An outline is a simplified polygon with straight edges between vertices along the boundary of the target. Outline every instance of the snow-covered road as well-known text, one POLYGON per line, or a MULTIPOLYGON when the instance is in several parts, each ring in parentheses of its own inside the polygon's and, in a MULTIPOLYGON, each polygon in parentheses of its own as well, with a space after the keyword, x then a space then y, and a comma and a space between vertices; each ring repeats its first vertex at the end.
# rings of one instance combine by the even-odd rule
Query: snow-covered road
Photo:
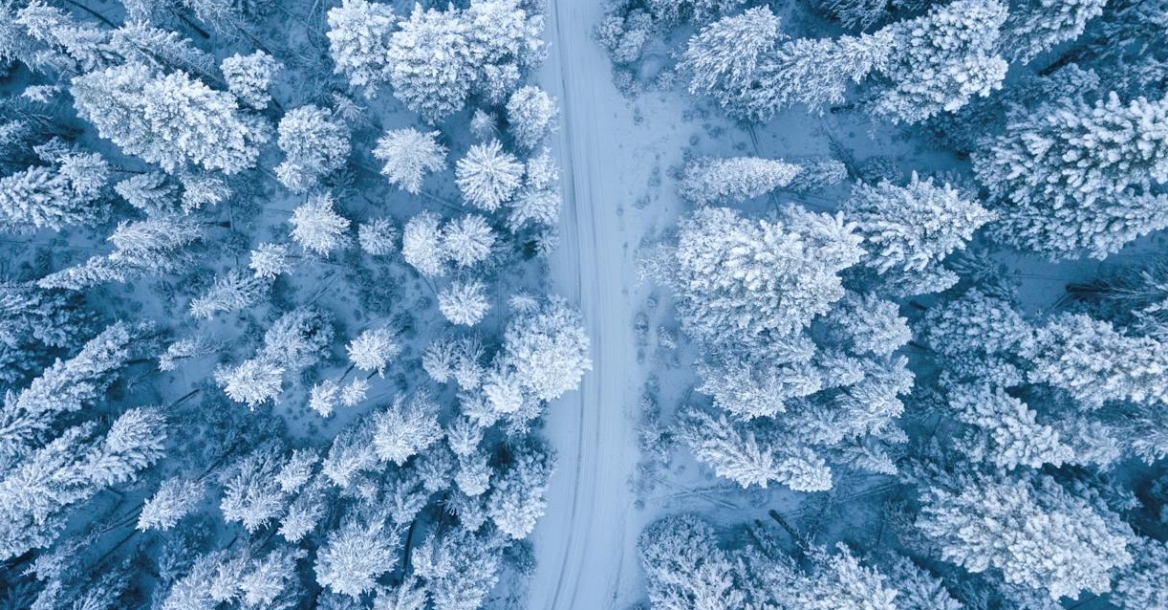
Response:
POLYGON ((585 377, 582 388, 550 406, 546 432, 560 459, 550 487, 548 509, 533 537, 539 565, 530 585, 529 606, 532 610, 599 610, 625 607, 640 595, 635 540, 642 524, 634 510, 629 478, 637 460, 634 408, 640 383, 631 325, 636 299, 634 250, 640 227, 627 227, 622 209, 630 209, 632 184, 649 172, 627 146, 639 131, 625 102, 611 82, 610 63, 590 35, 601 14, 600 0, 553 0, 547 25, 552 49, 544 71, 543 85, 562 101, 562 122, 559 145, 565 201, 561 227, 562 242, 551 266, 556 291, 580 305, 592 343, 593 371, 585 377))

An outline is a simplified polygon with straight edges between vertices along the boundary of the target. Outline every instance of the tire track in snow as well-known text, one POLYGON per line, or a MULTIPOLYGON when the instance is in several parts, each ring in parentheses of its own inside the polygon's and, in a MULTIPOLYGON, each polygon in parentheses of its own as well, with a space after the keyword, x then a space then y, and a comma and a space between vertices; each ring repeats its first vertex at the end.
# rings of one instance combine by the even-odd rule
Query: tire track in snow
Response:
POLYGON ((590 35, 601 14, 600 0, 553 0, 548 31, 552 50, 543 85, 559 98, 562 107, 559 147, 565 203, 561 223, 561 245, 550 267, 558 291, 580 306, 591 341, 594 368, 584 379, 581 389, 550 405, 545 433, 559 454, 559 465, 548 492, 548 509, 534 535, 538 566, 531 584, 529 607, 535 610, 601 610, 614 606, 620 597, 626 563, 623 557, 630 544, 626 515, 633 510, 633 496, 626 483, 637 458, 632 424, 626 414, 637 371, 630 323, 632 308, 625 287, 635 280, 624 246, 626 240, 618 208, 629 196, 620 183, 623 165, 630 162, 616 140, 627 136, 630 125, 624 100, 611 84, 610 64, 590 35))

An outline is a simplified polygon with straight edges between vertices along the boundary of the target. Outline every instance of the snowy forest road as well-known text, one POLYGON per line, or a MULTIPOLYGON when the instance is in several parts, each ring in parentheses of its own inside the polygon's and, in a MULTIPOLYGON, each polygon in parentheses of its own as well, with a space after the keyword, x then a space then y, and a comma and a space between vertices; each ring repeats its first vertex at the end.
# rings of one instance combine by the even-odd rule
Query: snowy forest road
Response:
POLYGON ((629 170, 643 165, 621 148, 638 130, 629 107, 612 82, 609 60, 590 35, 602 12, 601 0, 553 0, 548 28, 551 47, 542 82, 560 100, 562 107, 559 147, 565 203, 561 221, 561 244, 550 265, 556 291, 580 306, 591 341, 593 370, 585 376, 581 389, 550 405, 545 433, 558 454, 558 465, 549 487, 547 512, 533 534, 537 563, 528 598, 531 610, 600 610, 625 607, 640 595, 640 579, 635 544, 641 526, 629 480, 637 461, 636 420, 628 413, 635 404, 639 385, 632 326, 636 280, 635 259, 629 245, 640 233, 628 231, 622 211, 631 200, 628 185, 638 174, 629 170))

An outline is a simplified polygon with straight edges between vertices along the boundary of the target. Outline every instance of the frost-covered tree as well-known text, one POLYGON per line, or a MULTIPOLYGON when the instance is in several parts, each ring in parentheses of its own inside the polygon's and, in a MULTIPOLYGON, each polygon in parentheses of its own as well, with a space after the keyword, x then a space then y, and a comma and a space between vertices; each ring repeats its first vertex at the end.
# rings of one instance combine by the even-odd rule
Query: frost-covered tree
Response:
POLYGON ((137 530, 144 531, 155 529, 166 531, 174 527, 179 520, 195 512, 205 493, 204 485, 200 482, 175 477, 163 481, 156 492, 144 503, 137 522, 137 530))
POLYGON ((222 60, 220 68, 229 90, 246 105, 257 110, 264 110, 272 100, 270 89, 276 76, 281 69, 281 65, 270 55, 263 51, 257 51, 248 55, 235 54, 222 60))
POLYGON ((98 199, 107 172, 95 167, 89 176, 98 179, 95 189, 89 183, 72 180, 69 175, 58 169, 40 166, 35 166, 0 179, 0 228, 11 230, 47 229, 59 230, 65 227, 93 222, 104 216, 105 206, 98 199))
POLYGON ((361 421, 345 429, 334 438, 327 455, 322 463, 321 472, 331 483, 342 488, 348 488, 361 472, 385 466, 379 459, 372 443, 372 430, 367 421, 361 421))
POLYGON ((69 428, 48 443, 23 455, 19 462, 11 465, 0 479, 0 558, 7 560, 33 549, 48 547, 64 528, 64 513, 69 507, 87 500, 102 489, 130 481, 142 470, 156 462, 162 456, 166 435, 166 421, 157 408, 134 408, 124 412, 115 419, 103 437, 97 435, 98 426, 93 421, 69 428))
POLYGON ((459 267, 469 267, 485 260, 489 257, 496 242, 496 235, 484 217, 474 214, 469 214, 450 221, 442 227, 442 250, 449 259, 459 267))
POLYGON ((243 274, 236 270, 232 270, 225 274, 216 277, 211 287, 190 301, 188 309, 191 316, 197 319, 206 320, 212 319, 216 314, 242 311, 260 302, 267 294, 270 287, 270 281, 264 278, 243 274))
POLYGON ((1156 405, 1168 404, 1168 346, 1151 337, 1129 337, 1118 332, 1110 323, 1096 320, 1082 314, 1066 314, 1058 317, 1037 331, 1030 356, 1035 366, 1028 376, 1031 382, 1049 384, 1066 390, 1087 408, 1098 409, 1109 401, 1123 400, 1156 405))
POLYGON ((476 77, 476 65, 485 58, 477 57, 471 41, 470 25, 460 12, 451 7, 445 11, 424 8, 418 3, 407 19, 401 21, 398 30, 392 33, 386 55, 395 96, 411 110, 418 113, 428 122, 436 123, 461 109, 467 100, 476 77))
POLYGON ((790 333, 809 324, 815 316, 826 313, 832 303, 845 295, 838 273, 858 262, 862 258, 861 237, 854 233, 854 225, 845 222, 842 216, 810 213, 789 207, 779 221, 751 220, 728 208, 704 208, 681 222, 679 239, 667 279, 677 294, 679 312, 687 332, 712 344, 731 337, 748 339, 766 332, 790 333))
POLYGON ((386 526, 383 519, 350 517, 336 530, 330 533, 317 555, 314 568, 317 581, 320 585, 335 592, 357 598, 376 587, 376 579, 393 568, 396 553, 401 545, 398 533, 386 526))
POLYGON ((438 307, 443 316, 453 324, 473 326, 481 322, 491 307, 487 297, 485 283, 477 280, 454 281, 438 294, 438 307))
POLYGON ((858 232, 864 236, 865 264, 894 282, 910 284, 916 293, 937 292, 946 289, 957 281, 955 276, 939 267, 944 258, 955 251, 964 249, 978 229, 996 218, 996 214, 985 209, 974 199, 964 196, 948 184, 936 184, 932 178, 921 180, 914 171, 908 184, 902 188, 884 180, 877 185, 859 184, 843 208, 846 216, 857 224, 858 232))
POLYGON ((700 409, 692 409, 685 414, 679 433, 699 461, 711 467, 717 475, 734 481, 745 488, 755 484, 765 488, 772 481, 779 482, 797 491, 822 491, 832 488, 832 474, 823 459, 807 451, 778 445, 762 423, 733 422, 723 415, 714 415, 700 409))
POLYGON ((283 377, 286 367, 263 358, 254 358, 245 361, 234 367, 223 367, 217 370, 214 375, 215 380, 223 389, 226 395, 234 401, 244 403, 253 408, 276 399, 282 390, 283 377))
POLYGON ((890 31, 884 30, 871 34, 819 39, 798 39, 781 43, 773 55, 766 57, 759 78, 760 84, 742 103, 748 116, 756 120, 766 121, 779 111, 791 105, 800 104, 813 112, 822 112, 826 106, 843 104, 849 87, 861 83, 869 74, 886 69, 893 50, 893 37, 890 31))
POLYGON ((400 353, 402 349, 391 330, 381 327, 364 331, 350 342, 347 348, 348 355, 355 368, 365 372, 377 372, 380 376, 384 376, 384 372, 390 361, 400 353))
POLYGON ((940 548, 942 558, 975 573, 996 569, 1007 583, 1046 592, 1054 600, 1064 596, 1075 599, 1083 592, 1102 594, 1111 589, 1111 573, 1130 565, 1133 560, 1128 548, 1132 535, 1130 528, 1113 513, 1067 491, 1048 476, 1031 474, 1009 476, 998 475, 956 476, 924 488, 921 497, 923 505, 915 523, 916 528, 940 548))
POLYGON ((286 244, 278 243, 262 243, 250 252, 248 266, 256 278, 271 280, 289 271, 291 266, 288 260, 290 250, 286 244))
POLYGON ((504 533, 514 539, 522 539, 528 536, 545 510, 547 501, 545 497, 549 479, 554 468, 554 455, 537 447, 524 447, 515 452, 508 463, 501 468, 497 476, 493 478, 492 488, 487 497, 488 514, 495 525, 504 533))
POLYGON ((101 136, 112 141, 126 152, 160 165, 172 174, 189 164, 230 174, 254 167, 260 148, 269 138, 268 130, 259 119, 242 113, 235 97, 229 93, 216 91, 182 71, 159 75, 140 64, 127 64, 73 78, 70 90, 79 115, 93 124, 101 136))
POLYGON ((1168 590, 1165 586, 1168 581, 1168 544, 1149 538, 1139 538, 1131 550, 1134 561, 1129 567, 1120 571, 1117 575, 1111 600, 1125 610, 1163 610, 1168 607, 1168 590))
POLYGON ((335 65, 335 72, 344 75, 352 87, 362 89, 367 97, 374 97, 377 87, 389 81, 391 66, 389 56, 390 38, 395 22, 395 16, 391 5, 363 0, 343 0, 341 6, 331 8, 327 13, 329 49, 335 65))
POLYGON ((1026 0, 1012 5, 1009 16, 1003 26, 1002 39, 1002 48, 1010 60, 1026 63, 1057 45, 1077 38, 1082 35, 1088 22, 1102 14, 1107 0, 1026 0))
POLYGON ((687 164, 678 188, 682 196, 699 205, 718 203, 738 203, 767 194, 779 187, 787 186, 802 171, 799 166, 782 161, 752 157, 736 157, 732 158, 702 158, 687 164))
POLYGON ((535 149, 556 127, 555 121, 558 115, 557 101, 544 90, 536 86, 529 85, 516 90, 509 98, 506 105, 508 128, 515 142, 520 146, 527 149, 535 149))
POLYGON ((471 147, 463 158, 459 159, 456 165, 456 183, 465 200, 472 205, 489 212, 494 212, 511 199, 522 184, 524 165, 513 155, 503 150, 502 144, 496 140, 483 144, 477 144, 471 147))
POLYGON ((1076 256, 1082 251, 1101 259, 1142 235, 1168 226, 1166 197, 1150 189, 1150 185, 1168 182, 1168 100, 1150 101, 1140 98, 1125 104, 1113 93, 1093 104, 1066 99, 1014 118, 1003 133, 974 155, 974 169, 978 179, 988 190, 1002 218, 994 234, 1005 242, 1060 258, 1076 256))
POLYGON ((228 522, 239 521, 250 534, 283 516, 289 497, 282 488, 278 476, 287 463, 282 451, 278 446, 268 445, 252 451, 226 472, 223 476, 224 493, 220 505, 224 518, 228 522))
POLYGON ((439 277, 445 274, 448 255, 445 249, 443 235, 439 217, 432 212, 424 211, 414 216, 406 223, 402 237, 402 252, 404 259, 422 275, 430 277, 439 277))
POLYGON ((287 511, 282 518, 278 532, 284 539, 294 543, 301 541, 310 533, 316 529, 323 519, 329 506, 327 490, 327 484, 322 479, 317 478, 307 485, 303 491, 289 504, 287 511))
POLYGON ((0 282, 0 385, 12 385, 42 373, 55 349, 70 346, 76 341, 93 335, 89 326, 91 320, 79 293, 56 290, 44 290, 31 283, 0 282))
POLYGON ((440 537, 433 534, 422 544, 413 551, 411 559, 415 574, 424 581, 425 589, 435 610, 473 610, 480 607, 499 579, 501 560, 498 542, 489 538, 478 536, 464 528, 453 528, 440 537))
POLYGON ((959 420, 979 428, 984 436, 972 449, 974 459, 984 457, 1001 469, 1012 470, 1020 466, 1040 468, 1047 463, 1057 467, 1066 462, 1074 462, 1075 449, 1063 442, 1057 430, 1037 421, 1037 413, 1019 399, 1009 395, 1002 388, 992 388, 985 384, 959 386, 949 391, 948 404, 959 420))
POLYGON ((883 74, 889 82, 878 95, 871 108, 876 114, 890 117, 894 122, 917 123, 943 112, 952 112, 965 106, 976 96, 986 96, 1001 87, 1008 65, 1000 54, 1001 29, 1008 16, 1007 6, 997 0, 959 0, 947 4, 935 5, 926 15, 889 26, 893 36, 893 51, 883 74))
POLYGON ((164 213, 172 210, 178 205, 180 194, 180 188, 164 173, 155 171, 132 176, 113 185, 115 192, 134 207, 151 214, 158 213, 164 213))
POLYGON ((326 193, 309 197, 305 203, 297 207, 289 221, 293 226, 291 237, 306 250, 315 254, 325 256, 348 245, 350 241, 347 231, 350 227, 351 222, 334 211, 332 195, 326 193))
POLYGON ((731 13, 741 5, 745 3, 744 0, 647 0, 647 6, 655 21, 667 25, 675 25, 685 21, 696 23, 704 23, 725 14, 731 13))
POLYGON ((331 348, 333 337, 332 316, 311 306, 303 306, 292 310, 278 318, 265 333, 262 348, 256 353, 259 358, 275 362, 296 371, 315 365, 331 348))
POLYGON ((590 345, 580 314, 559 298, 550 298, 531 309, 520 312, 508 324, 505 331, 503 351, 500 358, 503 369, 512 372, 516 382, 525 392, 539 400, 553 400, 578 387, 586 371, 591 370, 590 345))
POLYGON ((20 392, 7 394, 0 410, 0 455, 11 455, 23 453, 24 449, 48 432, 59 415, 78 411, 97 402, 115 378, 115 374, 128 363, 134 343, 142 337, 143 330, 118 321, 86 343, 76 355, 67 360, 57 360, 20 392))
POLYGON ((364 252, 372 256, 385 256, 396 250, 397 230, 389 218, 377 218, 358 225, 358 243, 364 252))
POLYGON ((397 398, 391 406, 375 413, 372 418, 372 442, 377 455, 381 460, 401 466, 411 457, 422 452, 442 438, 442 430, 437 417, 437 405, 426 396, 419 395, 409 399, 397 398))
POLYGON ((646 576, 650 601, 654 610, 710 610, 745 607, 745 595, 734 579, 735 565, 732 556, 719 547, 713 526, 697 516, 684 514, 664 518, 653 523, 642 532, 638 546, 646 576))
POLYGON ((737 118, 753 118, 752 107, 759 105, 757 97, 770 95, 760 84, 766 73, 767 62, 774 55, 776 46, 780 39, 779 20, 767 6, 748 9, 740 14, 723 18, 703 28, 690 39, 683 54, 680 67, 691 75, 689 90, 694 95, 712 96, 727 113, 737 118))
POLYGON ((285 154, 285 160, 274 169, 279 182, 292 191, 299 193, 307 191, 328 175, 344 167, 350 151, 349 130, 343 122, 333 117, 331 113, 316 106, 308 105, 293 109, 282 117, 278 126, 278 145, 285 154))
POLYGON ((374 157, 384 162, 381 173, 386 176, 391 184, 413 194, 419 194, 425 176, 429 173, 445 170, 447 148, 438 142, 439 131, 422 132, 412 128, 387 131, 378 141, 373 153, 374 157))

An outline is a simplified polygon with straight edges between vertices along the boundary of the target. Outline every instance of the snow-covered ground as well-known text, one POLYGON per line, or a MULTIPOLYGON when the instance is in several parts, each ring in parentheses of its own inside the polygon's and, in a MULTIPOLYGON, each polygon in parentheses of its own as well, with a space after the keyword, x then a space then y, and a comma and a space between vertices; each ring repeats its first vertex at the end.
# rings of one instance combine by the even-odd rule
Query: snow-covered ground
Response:
POLYGON ((552 480, 547 511, 533 535, 539 565, 530 585, 529 608, 541 610, 623 608, 642 596, 635 542, 648 518, 634 508, 635 494, 629 482, 639 457, 636 444, 637 400, 645 371, 636 361, 632 319, 642 299, 636 275, 636 247, 648 219, 631 205, 646 186, 657 162, 653 151, 668 151, 680 155, 686 136, 673 124, 680 123, 676 112, 661 112, 636 122, 632 108, 613 85, 609 62, 590 34, 602 10, 599 0, 554 1, 548 29, 552 49, 542 83, 561 100, 563 107, 559 142, 565 194, 561 244, 551 264, 555 289, 581 307, 592 343, 593 371, 585 377, 582 389, 549 406, 546 433, 560 457, 552 480))

